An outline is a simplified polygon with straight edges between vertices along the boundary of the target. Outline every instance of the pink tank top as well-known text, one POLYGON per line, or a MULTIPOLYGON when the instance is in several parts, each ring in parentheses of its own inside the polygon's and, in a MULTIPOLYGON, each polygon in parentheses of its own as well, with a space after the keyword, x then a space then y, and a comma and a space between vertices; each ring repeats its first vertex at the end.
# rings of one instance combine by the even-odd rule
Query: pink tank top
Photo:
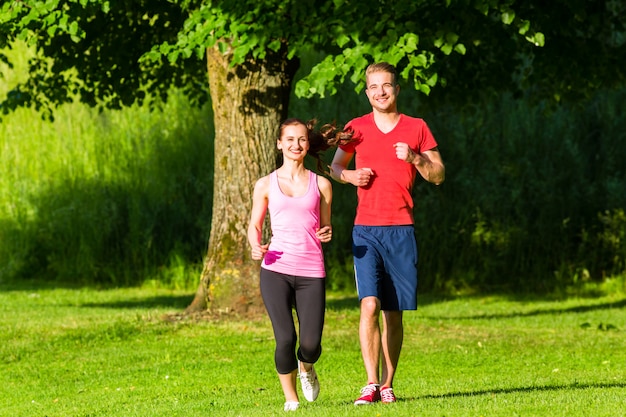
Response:
POLYGON ((309 185, 305 194, 297 197, 285 196, 280 189, 276 172, 274 170, 270 175, 270 185, 268 199, 268 205, 272 235, 268 251, 264 257, 261 267, 276 272, 291 275, 308 277, 325 278, 324 260, 321 243, 315 235, 316 229, 320 228, 320 193, 317 184, 317 175, 309 170, 309 185))

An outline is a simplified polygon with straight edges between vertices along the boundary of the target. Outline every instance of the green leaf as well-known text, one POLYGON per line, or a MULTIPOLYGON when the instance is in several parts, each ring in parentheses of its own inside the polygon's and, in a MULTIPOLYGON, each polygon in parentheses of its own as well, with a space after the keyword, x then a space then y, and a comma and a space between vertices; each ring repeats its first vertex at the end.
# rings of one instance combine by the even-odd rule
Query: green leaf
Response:
POLYGON ((178 50, 174 50, 167 55, 168 60, 170 63, 174 63, 177 61, 180 51, 178 50))
POLYGON ((181 53, 184 59, 187 59, 193 54, 194 50, 191 46, 187 46, 186 48, 181 49, 181 53))
MULTIPOLYGON (((59 26, 64 29, 66 29, 68 25, 69 16, 65 14, 64 14, 60 16, 59 22, 59 26)), ((55 14, 58 18, 58 14, 55 13, 55 14)))
POLYGON ((448 32, 446 35, 446 43, 450 44, 454 44, 458 41, 459 37, 459 35, 453 32, 448 32))
POLYGON ((545 38, 542 32, 536 32, 534 35, 530 36, 526 36, 526 40, 527 40, 532 43, 536 46, 543 47, 545 44, 545 38))
POLYGON ((349 42, 350 42, 350 38, 344 34, 343 34, 339 36, 335 41, 339 47, 343 47, 344 46, 349 42))
POLYGON ((438 48, 441 48, 444 43, 443 35, 439 35, 439 37, 434 40, 433 45, 438 48))
POLYGON ((481 13, 486 16, 489 12, 489 6, 488 4, 483 2, 479 2, 475 7, 481 13))
POLYGON ((281 46, 281 41, 278 39, 274 39, 274 40, 270 42, 267 46, 270 50, 275 51, 275 52, 279 50, 281 46))
POLYGON ((221 41, 219 42, 217 42, 218 49, 223 55, 229 49, 229 45, 225 42, 221 41))
POLYGON ((400 77, 403 79, 408 79, 409 74, 412 68, 412 66, 411 65, 407 65, 400 73, 400 77))
POLYGON ((79 29, 78 24, 76 21, 72 21, 72 22, 69 26, 68 31, 70 34, 71 35, 75 35, 77 34, 79 29))
POLYGON ((504 24, 509 25, 514 21, 515 17, 515 13, 514 11, 509 9, 501 14, 501 19, 504 24))
POLYGON ((140 59, 140 62, 155 62, 159 61, 162 55, 161 53, 153 48, 153 49, 144 54, 140 59))
POLYGON ((409 62, 415 67, 419 67, 423 68, 427 67, 428 63, 428 59, 424 53, 418 55, 409 57, 409 62))
POLYGON ((439 74, 435 73, 426 81, 426 83, 428 86, 433 87, 437 84, 438 79, 438 75, 439 74))
POLYGON ((309 83, 305 80, 307 79, 301 79, 296 83, 295 88, 295 95, 298 97, 306 97, 310 90, 310 88, 309 83))
POLYGON ((242 45, 240 45, 233 50, 233 58, 232 63, 235 64, 240 64, 244 62, 250 50, 248 46, 242 45))
POLYGON ((389 39, 391 42, 395 42, 398 38, 398 34, 396 30, 394 29, 388 29, 386 33, 386 35, 389 39))
POLYGON ((167 55, 171 49, 172 49, 170 45, 166 43, 162 43, 158 48, 161 55, 167 55))
POLYGON ((416 34, 412 33, 409 33, 404 35, 400 38, 399 43, 403 45, 404 46, 402 49, 404 53, 411 53, 418 49, 419 38, 416 34))
POLYGON ((530 22, 527 20, 521 20, 520 22, 521 24, 519 25, 518 32, 519 34, 523 35, 527 33, 530 27, 530 22))

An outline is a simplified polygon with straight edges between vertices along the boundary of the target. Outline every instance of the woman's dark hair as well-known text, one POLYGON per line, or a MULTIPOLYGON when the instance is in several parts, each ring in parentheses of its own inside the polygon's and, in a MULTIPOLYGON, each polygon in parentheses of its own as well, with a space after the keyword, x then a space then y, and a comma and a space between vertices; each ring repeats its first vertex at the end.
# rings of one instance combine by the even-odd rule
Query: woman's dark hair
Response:
POLYGON ((317 169, 325 175, 330 175, 329 171, 323 168, 324 162, 321 154, 332 147, 336 147, 340 145, 346 144, 352 141, 353 132, 337 128, 335 123, 328 123, 323 125, 320 129, 316 130, 317 120, 313 119, 306 122, 298 118, 288 118, 280 124, 278 139, 282 136, 283 131, 286 126, 302 124, 308 129, 309 149, 307 154, 317 161, 317 169))

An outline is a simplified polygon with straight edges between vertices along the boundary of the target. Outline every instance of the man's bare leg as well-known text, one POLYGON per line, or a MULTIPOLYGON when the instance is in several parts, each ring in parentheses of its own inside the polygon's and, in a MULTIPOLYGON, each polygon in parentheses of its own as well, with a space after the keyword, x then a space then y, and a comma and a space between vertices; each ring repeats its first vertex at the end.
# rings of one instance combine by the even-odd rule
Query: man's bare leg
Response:
POLYGON ((383 311, 383 328, 381 346, 381 352, 382 372, 381 387, 393 387, 393 381, 399 360, 401 350, 403 341, 403 330, 402 311, 383 311))
POLYGON ((368 380, 368 384, 372 383, 379 384, 379 366, 381 347, 381 335, 379 322, 380 306, 380 301, 375 297, 366 297, 361 302, 359 333, 361 351, 368 380))

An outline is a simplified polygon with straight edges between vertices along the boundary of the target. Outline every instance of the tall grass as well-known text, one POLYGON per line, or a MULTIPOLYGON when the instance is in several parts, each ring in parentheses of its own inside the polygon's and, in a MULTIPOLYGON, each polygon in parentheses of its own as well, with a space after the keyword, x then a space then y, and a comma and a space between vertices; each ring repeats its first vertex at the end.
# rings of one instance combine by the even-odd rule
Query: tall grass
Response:
POLYGON ((437 191, 419 184, 420 206, 416 212, 421 226, 423 245, 428 248, 423 259, 430 276, 438 276, 435 287, 467 284, 481 288, 515 288, 530 291, 549 291, 583 285, 587 281, 599 281, 626 271, 626 192, 626 167, 621 160, 626 151, 626 90, 599 93, 590 102, 562 105, 554 109, 528 100, 516 100, 505 96, 468 114, 455 114, 446 108, 430 113, 433 128, 440 141, 448 172, 446 183, 437 191))
POLYGON ((210 108, 192 109, 181 96, 174 93, 169 101, 155 111, 136 106, 119 111, 99 111, 77 104, 64 105, 56 111, 54 122, 44 121, 33 109, 21 109, 4 117, 0 126, 0 260, 0 277, 37 277, 72 282, 130 284, 153 279, 164 281, 164 285, 185 286, 197 279, 197 266, 201 261, 210 228, 211 211, 213 135, 210 108))
MULTIPOLYGON (((405 88, 400 95, 400 111, 425 118, 434 132, 447 167, 447 181, 439 187, 418 180, 414 193, 416 201, 415 217, 420 251, 420 283, 422 290, 447 292, 485 290, 560 292, 584 290, 588 284, 626 275, 626 167, 621 160, 626 153, 626 90, 598 93, 594 99, 583 103, 565 103, 558 107, 505 96, 489 101, 473 100, 473 106, 442 105, 431 108, 428 100, 405 88)), ((69 282, 115 284, 139 284, 148 282, 173 287, 194 287, 210 232, 213 162, 213 131, 210 105, 194 109, 177 93, 159 110, 135 107, 101 113, 74 103, 59 108, 54 122, 43 121, 35 111, 25 108, 4 117, 0 126, 0 279, 37 277, 69 282)), ((333 209, 334 239, 326 248, 330 289, 352 288, 351 231, 356 202, 354 187, 335 183, 333 209)), ((292 97, 289 115, 343 124, 353 117, 371 111, 365 97, 347 84, 335 97, 308 100, 292 97)), ((1 95, 23 76, 24 64, 11 71, 2 67, 1 95)), ((299 77, 312 63, 305 61, 299 77)), ((330 163, 332 151, 324 157, 330 163)))

